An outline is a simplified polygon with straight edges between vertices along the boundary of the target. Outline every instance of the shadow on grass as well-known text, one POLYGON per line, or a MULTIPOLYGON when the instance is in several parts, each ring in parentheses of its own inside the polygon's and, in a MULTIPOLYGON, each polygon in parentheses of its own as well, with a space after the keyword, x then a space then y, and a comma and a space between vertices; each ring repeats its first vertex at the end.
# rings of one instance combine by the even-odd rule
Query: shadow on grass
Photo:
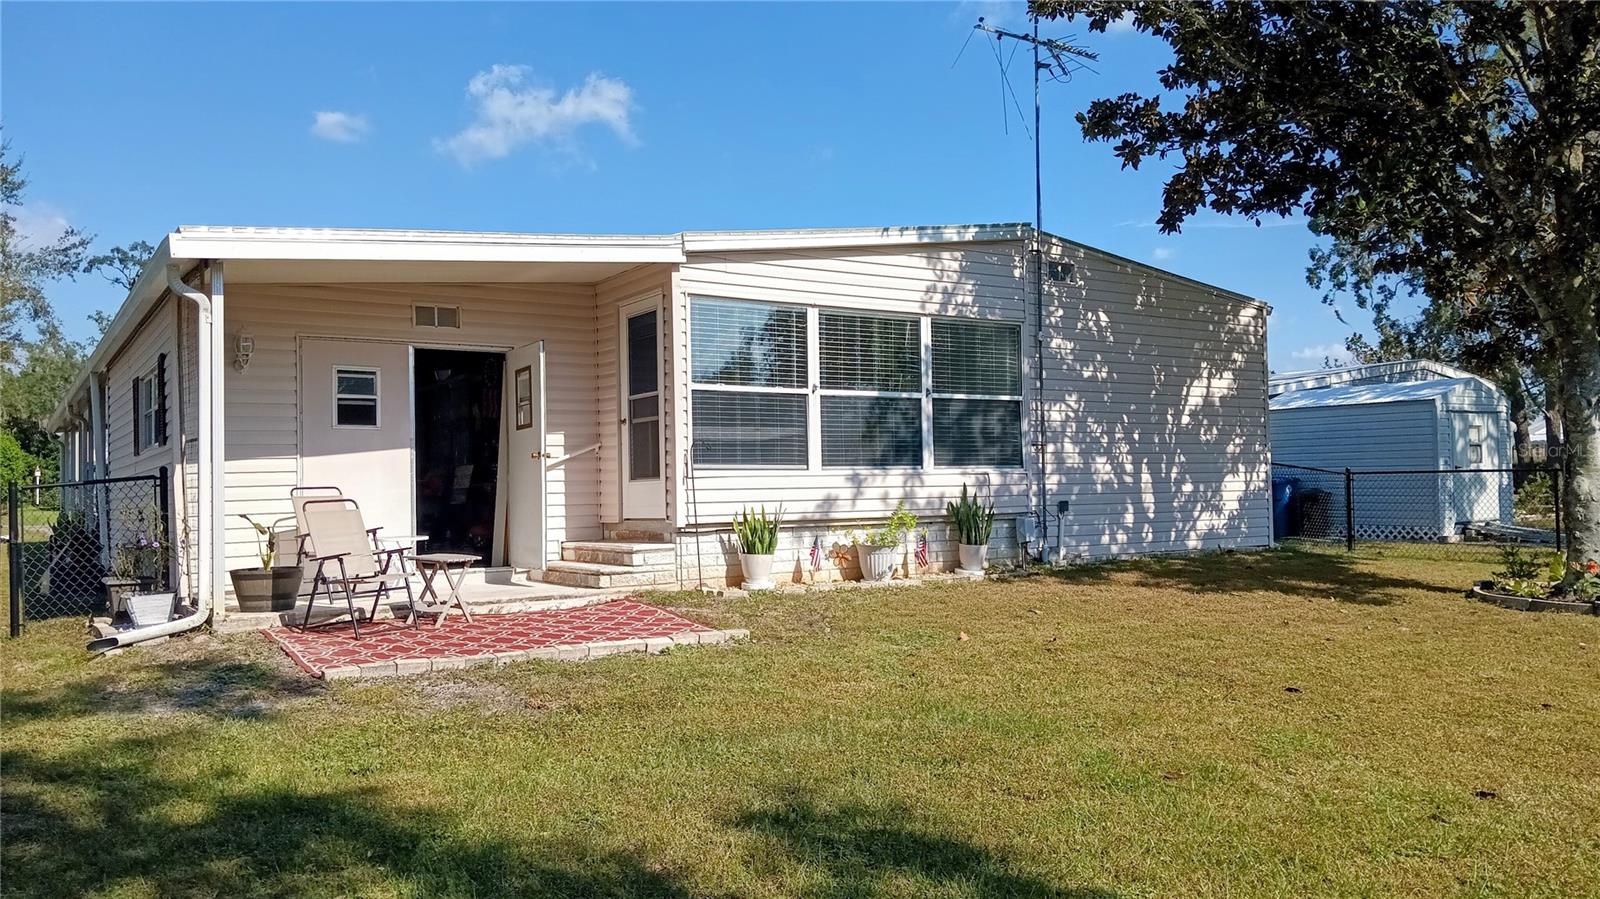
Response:
POLYGON ((779 794, 772 802, 748 810, 734 818, 733 825, 765 837, 809 871, 821 875, 819 884, 806 895, 825 897, 869 897, 892 889, 902 893, 909 878, 913 893, 958 889, 976 896, 1001 896, 1022 899, 1109 899, 1117 894, 1097 887, 1060 887, 1030 874, 1000 853, 953 836, 931 832, 914 825, 916 817, 910 809, 893 805, 848 804, 823 808, 798 788, 779 794))
MULTIPOLYGON (((1159 557, 1031 570, 1019 577, 1027 578, 1044 577, 1071 584, 1091 585, 1119 578, 1130 586, 1198 594, 1230 594, 1258 591, 1368 605, 1387 605, 1401 599, 1404 592, 1415 591, 1455 593, 1464 588, 1445 575, 1433 582, 1373 570, 1373 559, 1338 551, 1283 547, 1257 552, 1228 552, 1159 557)), ((1426 571, 1425 564, 1410 565, 1412 571, 1426 571)))
POLYGON ((671 875, 628 853, 570 840, 523 845, 470 826, 440 810, 389 805, 369 789, 302 790, 282 785, 253 788, 160 771, 158 753, 182 755, 185 733, 160 737, 114 740, 60 755, 21 751, 7 753, 0 767, 7 788, 0 803, 6 837, 1 853, 9 896, 76 896, 98 891, 170 896, 342 896, 371 894, 452 897, 687 897, 690 892, 671 875))
POLYGON ((223 718, 259 718, 286 704, 324 692, 326 685, 293 670, 263 662, 212 655, 196 658, 166 661, 136 667, 108 668, 69 683, 7 688, 0 692, 0 708, 7 725, 96 714, 158 715, 192 712, 223 718))

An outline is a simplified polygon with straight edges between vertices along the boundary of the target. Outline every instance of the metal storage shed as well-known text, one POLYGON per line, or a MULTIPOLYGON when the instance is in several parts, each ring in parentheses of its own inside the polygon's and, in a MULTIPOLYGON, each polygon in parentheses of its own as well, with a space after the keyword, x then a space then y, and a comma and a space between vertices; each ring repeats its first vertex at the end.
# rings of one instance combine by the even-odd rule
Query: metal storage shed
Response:
POLYGON ((1387 363, 1368 373, 1358 367, 1322 376, 1304 375, 1274 379, 1269 411, 1274 463, 1337 471, 1387 472, 1357 478, 1353 500, 1356 536, 1363 539, 1456 539, 1468 525, 1512 521, 1511 437, 1505 396, 1489 382, 1473 376, 1439 377, 1456 371, 1432 362, 1396 371, 1397 363, 1387 363), (1395 380, 1396 375, 1427 380, 1395 380))

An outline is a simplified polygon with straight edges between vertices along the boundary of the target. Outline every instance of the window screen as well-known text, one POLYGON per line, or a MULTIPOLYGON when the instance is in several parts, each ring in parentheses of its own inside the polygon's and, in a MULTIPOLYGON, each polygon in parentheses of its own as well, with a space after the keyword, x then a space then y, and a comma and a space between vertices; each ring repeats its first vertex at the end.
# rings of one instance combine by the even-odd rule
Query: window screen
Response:
POLYGON ((954 467, 1014 468, 1022 464, 1020 330, 1016 325, 955 319, 935 319, 931 322, 933 399, 932 407, 933 451, 935 465, 954 467))
POLYGON ((946 466, 1001 468, 1021 466, 1022 462, 1021 443, 1021 401, 1015 400, 936 398, 933 402, 933 437, 935 465, 946 466))
POLYGON ((803 388, 806 383, 806 317, 804 309, 759 303, 695 298, 691 310, 691 330, 692 378, 695 383, 724 385, 787 388, 803 388))
POLYGON ((334 395, 335 425, 341 427, 377 427, 379 423, 378 414, 378 369, 336 368, 334 372, 334 395))
POLYGON ((931 329, 933 360, 933 388, 936 393, 1012 396, 1020 396, 1020 329, 1015 325, 952 319, 933 319, 931 329))
POLYGON ((820 383, 823 389, 890 391, 918 391, 922 388, 920 323, 915 319, 869 316, 825 311, 818 314, 820 383))
POLYGON ((717 466, 802 467, 807 464, 807 396, 803 393, 694 390, 692 397, 693 452, 696 464, 717 466))
POLYGON ((691 301, 691 376, 696 388, 692 392, 693 457, 696 464, 713 466, 804 467, 808 464, 808 409, 807 314, 803 308, 729 300, 696 298, 691 301), (718 391, 717 386, 748 389, 718 391))
POLYGON ((826 467, 914 467, 922 465, 922 402, 920 398, 856 395, 826 395, 821 398, 822 438, 822 464, 826 467))

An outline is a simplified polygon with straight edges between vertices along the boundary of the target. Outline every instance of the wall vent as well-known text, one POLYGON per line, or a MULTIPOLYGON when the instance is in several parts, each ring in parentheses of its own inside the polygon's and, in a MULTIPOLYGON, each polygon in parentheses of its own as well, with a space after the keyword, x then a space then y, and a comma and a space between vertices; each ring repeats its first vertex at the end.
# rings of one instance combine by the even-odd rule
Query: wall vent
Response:
POLYGON ((444 306, 419 304, 414 306, 414 324, 418 327, 449 328, 460 329, 460 306, 444 306))

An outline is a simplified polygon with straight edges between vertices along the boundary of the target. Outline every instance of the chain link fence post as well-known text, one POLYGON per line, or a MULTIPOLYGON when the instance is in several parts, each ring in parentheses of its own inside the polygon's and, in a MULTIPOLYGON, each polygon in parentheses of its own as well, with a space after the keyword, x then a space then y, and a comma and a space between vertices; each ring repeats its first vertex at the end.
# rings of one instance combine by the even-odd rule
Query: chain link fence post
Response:
POLYGON ((20 496, 17 482, 10 481, 7 490, 8 512, 8 537, 7 548, 9 604, 9 635, 14 638, 20 636, 23 614, 20 509, 20 496))
POLYGON ((1347 552, 1353 552, 1355 547, 1355 540, 1353 506, 1353 490, 1354 476, 1352 470, 1346 466, 1344 470, 1344 494, 1346 545, 1347 552))

